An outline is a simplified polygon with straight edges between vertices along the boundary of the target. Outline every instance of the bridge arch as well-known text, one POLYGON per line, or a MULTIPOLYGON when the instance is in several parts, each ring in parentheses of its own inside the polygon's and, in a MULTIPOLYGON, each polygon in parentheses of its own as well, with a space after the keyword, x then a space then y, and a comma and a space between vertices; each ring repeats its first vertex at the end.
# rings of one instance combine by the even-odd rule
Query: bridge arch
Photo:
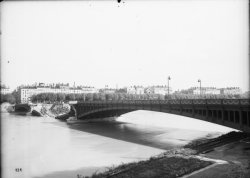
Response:
POLYGON ((225 126, 246 132, 250 132, 250 109, 248 100, 216 100, 210 99, 212 100, 176 100, 170 101, 166 100, 160 101, 134 101, 98 102, 96 101, 79 103, 72 105, 75 107, 76 115, 77 119, 83 119, 100 118, 116 116, 130 112, 138 110, 143 110, 154 111, 172 114, 189 117, 225 126))
MULTIPOLYGON (((171 114, 188 117, 194 119, 201 120, 212 123, 225 126, 229 126, 218 122, 215 122, 215 120, 210 118, 208 120, 206 117, 206 112, 203 111, 205 110, 194 110, 194 115, 192 109, 187 109, 181 112, 180 111, 179 109, 175 108, 174 108, 171 110, 162 109, 162 110, 154 108, 152 109, 147 108, 143 108, 131 109, 131 107, 116 107, 110 108, 106 107, 108 108, 101 108, 92 110, 79 115, 78 114, 78 119, 90 119, 103 118, 119 116, 127 113, 140 110, 149 111, 159 112, 171 114)), ((214 116, 221 115, 221 111, 212 110, 208 110, 208 114, 211 118, 214 113, 214 116)), ((234 128, 236 127, 231 126, 231 128, 239 129, 238 127, 234 128)))

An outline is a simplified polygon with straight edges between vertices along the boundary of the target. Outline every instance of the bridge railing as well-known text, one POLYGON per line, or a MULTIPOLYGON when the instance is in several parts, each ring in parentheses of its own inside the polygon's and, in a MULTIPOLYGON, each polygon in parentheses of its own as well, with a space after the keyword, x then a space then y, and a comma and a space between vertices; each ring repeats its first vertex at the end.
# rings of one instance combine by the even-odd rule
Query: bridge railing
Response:
POLYGON ((200 105, 240 105, 238 104, 245 105, 250 105, 250 100, 248 99, 170 99, 166 100, 122 100, 112 101, 114 100, 108 101, 84 101, 78 102, 76 103, 82 104, 86 103, 87 104, 162 104, 181 105, 187 105, 191 104, 200 105))

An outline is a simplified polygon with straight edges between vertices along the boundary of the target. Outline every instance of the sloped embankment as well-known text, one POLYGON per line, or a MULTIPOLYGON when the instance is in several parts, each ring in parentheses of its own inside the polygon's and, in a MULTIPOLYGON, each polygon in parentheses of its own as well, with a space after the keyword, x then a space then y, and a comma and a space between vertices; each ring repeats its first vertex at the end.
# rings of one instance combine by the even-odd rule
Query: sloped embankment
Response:
MULTIPOLYGON (((169 150, 160 155, 152 157, 148 160, 137 162, 130 163, 121 165, 114 168, 110 168, 108 171, 101 173, 97 173, 91 176, 91 178, 110 178, 108 177, 117 178, 129 178, 133 177, 140 178, 168 178, 179 177, 208 166, 214 163, 213 161, 209 160, 202 160, 192 154, 196 154, 192 150, 186 149, 172 149, 174 150, 169 150)), ((84 177, 87 178, 89 177, 84 177)))
POLYGON ((47 110, 47 113, 51 116, 56 118, 61 116, 65 115, 70 112, 70 105, 68 104, 54 104, 49 108, 51 109, 47 110))
POLYGON ((41 116, 48 117, 52 117, 54 118, 61 115, 68 113, 70 109, 70 106, 67 104, 60 104, 62 103, 56 104, 58 103, 52 104, 47 104, 39 103, 32 109, 41 114, 41 116))

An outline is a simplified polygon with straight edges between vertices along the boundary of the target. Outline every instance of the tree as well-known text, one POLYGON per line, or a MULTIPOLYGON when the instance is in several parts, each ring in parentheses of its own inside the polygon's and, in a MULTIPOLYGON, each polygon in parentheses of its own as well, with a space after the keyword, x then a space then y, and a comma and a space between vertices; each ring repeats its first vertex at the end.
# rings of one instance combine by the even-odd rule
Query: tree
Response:
POLYGON ((21 101, 19 101, 19 96, 17 88, 16 90, 15 90, 11 93, 14 98, 15 98, 16 103, 21 101))
POLYGON ((67 95, 66 96, 66 100, 69 101, 75 100, 75 95, 73 94, 69 94, 67 95))
POLYGON ((106 97, 104 93, 99 93, 100 101, 105 101, 106 99, 106 97))
POLYGON ((80 101, 81 101, 83 97, 82 98, 82 94, 75 94, 75 100, 80 101))
POLYGON ((66 97, 64 93, 57 93, 57 100, 58 102, 65 101, 66 97))
POLYGON ((101 98, 99 93, 94 93, 93 96, 93 100, 95 101, 99 101, 101 98))
POLYGON ((6 102, 13 104, 17 103, 16 102, 16 101, 15 97, 11 94, 1 94, 1 103, 6 102))
POLYGON ((31 102, 35 103, 39 101, 38 100, 37 95, 32 95, 31 98, 31 102))
POLYGON ((93 101, 93 94, 91 93, 87 93, 85 98, 87 102, 88 101, 93 101))
POLYGON ((40 97, 40 101, 43 102, 46 100, 46 94, 45 93, 41 93, 39 96, 40 97))

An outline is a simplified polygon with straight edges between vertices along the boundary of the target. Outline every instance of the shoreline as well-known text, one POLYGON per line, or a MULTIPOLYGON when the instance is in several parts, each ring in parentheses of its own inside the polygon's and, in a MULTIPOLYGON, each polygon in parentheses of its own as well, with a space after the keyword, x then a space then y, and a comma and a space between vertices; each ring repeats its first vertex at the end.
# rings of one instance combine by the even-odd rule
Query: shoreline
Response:
MULTIPOLYGON (((227 169, 233 166, 235 170, 232 172, 238 174, 246 175, 242 172, 247 172, 247 176, 250 171, 245 168, 244 171, 240 172, 239 171, 240 168, 235 167, 230 160, 224 159, 221 157, 214 157, 209 154, 211 152, 216 152, 212 151, 218 147, 225 147, 236 142, 242 142, 243 138, 239 138, 235 140, 231 140, 231 142, 220 145, 214 145, 213 149, 207 154, 200 154, 199 149, 183 148, 178 148, 167 150, 163 153, 155 156, 153 156, 146 160, 119 165, 108 170, 103 172, 97 173, 92 174, 92 176, 86 176, 80 175, 79 178, 102 178, 106 177, 121 178, 131 177, 142 178, 148 177, 148 178, 152 177, 156 177, 165 172, 164 171, 159 173, 158 167, 163 165, 167 163, 169 164, 170 159, 174 158, 176 162, 179 162, 179 170, 172 170, 168 170, 175 173, 175 177, 180 177, 185 178, 194 176, 195 177, 203 177, 203 172, 207 172, 208 178, 209 178, 209 172, 213 173, 212 169, 218 169, 219 166, 223 168, 225 172, 231 169, 227 169), (151 172, 149 175, 145 175, 141 176, 142 173, 149 169, 148 167, 143 165, 151 164, 149 163, 153 160, 157 161, 150 167, 151 172), (197 161, 193 164, 188 165, 186 168, 184 162, 183 164, 183 159, 190 160, 194 159, 197 161), (165 159, 165 163, 158 164, 163 159, 165 159), (184 165, 185 169, 185 172, 182 171, 184 165), (180 172, 180 174, 175 171, 180 172), (191 167, 194 166, 195 168, 191 167)), ((232 135, 232 133, 230 132, 214 139, 219 139, 219 140, 227 135, 232 135)), ((202 144, 210 144, 212 139, 207 139, 207 143, 204 143, 204 138, 202 144)), ((164 177, 164 178, 171 177, 166 171, 164 177)), ((250 164, 250 157, 249 159, 249 166, 250 164)), ((246 136, 243 134, 244 138, 246 136)))
POLYGON ((193 150, 184 148, 174 149, 168 150, 161 154, 153 156, 146 160, 124 164, 119 165, 115 167, 108 168, 108 170, 103 172, 97 173, 92 174, 92 176, 86 176, 80 175, 79 178, 99 178, 110 177, 119 178, 134 177, 138 178, 163 177, 165 178, 170 177, 180 177, 185 176, 191 174, 196 171, 207 167, 215 164, 220 161, 215 159, 203 158, 194 154, 197 153, 193 150))
MULTIPOLYGON (((208 171, 212 169, 216 169, 218 166, 223 165, 226 167, 230 164, 222 159, 212 158, 210 158, 205 155, 199 154, 202 152, 198 152, 197 145, 198 144, 209 145, 215 138, 215 140, 226 135, 230 133, 228 133, 220 136, 219 137, 211 138, 208 136, 204 137, 194 140, 180 148, 176 148, 168 150, 164 153, 164 158, 167 163, 172 156, 173 159, 173 156, 176 160, 187 159, 197 159, 195 160, 199 162, 195 165, 196 164, 193 165, 197 168, 193 169, 190 166, 190 170, 186 170, 185 174, 181 174, 177 177, 184 177, 182 178, 190 177, 194 176, 198 174, 203 174, 203 172, 208 171), (193 146, 193 150, 190 153, 190 148, 186 147, 191 145, 190 144, 193 146), (199 160, 200 162, 201 160, 201 164, 205 164, 206 166, 196 166, 200 164, 199 160), (170 153, 171 151, 176 152, 178 154, 174 154, 170 153), (178 153, 181 149, 181 153, 178 153), (196 145, 196 149, 194 148, 196 145)), ((135 164, 133 163, 128 163, 126 164, 118 165, 114 167, 106 169, 106 172, 105 169, 98 170, 98 172, 94 172, 92 175, 86 174, 86 169, 83 168, 84 172, 84 175, 81 175, 81 172, 77 172, 77 170, 71 172, 78 176, 78 178, 95 178, 110 177, 106 175, 104 175, 117 171, 116 169, 120 169, 120 166, 129 167, 130 164, 135 164)), ((205 150, 212 153, 214 149, 215 148, 219 146, 223 146, 225 144, 229 144, 234 141, 232 140, 228 142, 220 145, 213 145, 215 146, 209 149, 211 150, 205 150)), ((162 154, 154 156, 153 156, 144 161, 146 162, 150 162, 150 160, 156 158, 156 160, 160 158, 158 157, 162 155, 162 154)), ((92 122, 105 121, 102 119, 93 119, 95 120, 90 120, 82 121, 87 123, 92 122)), ((130 173, 128 172, 134 172, 129 169, 126 168, 125 175, 130 173)), ((113 173, 111 177, 118 178, 119 178, 119 176, 114 174, 113 176, 113 173)), ((123 175, 123 171, 119 171, 119 175, 123 175)), ((143 161, 141 161, 137 161, 139 166, 143 161)), ((133 175, 132 177, 141 178, 137 176, 139 175, 133 175)), ((104 120, 106 121, 110 121, 110 117, 104 120)), ((65 113, 61 113, 59 116, 65 115, 65 113)), ((142 170, 140 170, 140 172, 144 172, 142 166, 142 170)), ((55 118, 56 118, 56 114, 53 118, 55 118)), ((182 166, 178 165, 180 166, 180 171, 182 166)), ((111 120, 115 120, 114 118, 111 120)), ((155 167, 153 165, 153 167, 151 169, 155 167)), ((145 174, 142 178, 144 178, 145 174)), ((63 177, 65 176, 61 176, 59 177, 63 177)))
MULTIPOLYGON (((204 154, 200 154, 188 148, 180 148, 167 150, 167 151, 159 155, 153 156, 147 159, 147 160, 130 163, 128 163, 124 165, 122 165, 124 167, 129 167, 131 163, 132 164, 136 164, 135 168, 131 169, 135 169, 139 172, 144 172, 143 169, 145 169, 141 164, 141 163, 145 164, 145 162, 149 162, 153 160, 156 161, 152 164, 155 164, 159 166, 157 162, 158 160, 162 160, 163 158, 166 163, 169 163, 169 159, 175 159, 176 163, 179 160, 186 159, 190 159, 194 158, 199 160, 196 160, 198 165, 203 163, 204 161, 205 167, 201 166, 198 166, 197 168, 195 162, 191 167, 189 171, 188 167, 185 171, 185 174, 181 173, 182 174, 176 173, 180 176, 189 177, 195 176, 201 174, 203 174, 203 172, 207 172, 212 169, 217 169, 217 168, 222 165, 217 164, 216 160, 218 160, 219 156, 213 156, 211 157, 211 153, 213 154, 217 148, 218 147, 223 147, 225 144, 224 142, 222 145, 214 145, 212 149, 208 150, 209 152, 204 154), (214 162, 208 164, 206 163, 210 161, 214 162), (212 158, 210 160, 206 158, 212 158), (196 167, 194 170, 193 166, 196 167), (201 162, 198 161, 200 160, 201 162), (141 171, 139 170, 142 169, 141 171)), ((204 138, 195 140, 192 143, 194 147, 197 147, 196 143, 199 144, 207 144, 213 140, 207 136, 204 140, 204 138)), ((45 113, 44 117, 47 117, 54 118, 52 114, 53 113, 49 114, 50 110, 48 109, 45 113)), ((76 170, 74 171, 70 171, 73 176, 74 172, 76 177, 78 175, 83 177, 82 175, 77 172, 81 170, 76 170)), ((117 165, 119 166, 115 167, 109 170, 109 172, 116 171, 117 167, 119 168, 120 170, 121 165, 117 165)), ((126 168, 125 172, 130 174, 131 170, 126 168)), ((86 171, 91 172, 88 168, 84 169, 83 167, 85 173, 86 171)), ((90 121, 85 121, 88 122, 94 122, 99 120, 92 120, 90 121)), ((227 166, 226 161, 224 161, 223 164, 225 166, 227 166)), ((93 175, 96 176, 99 174, 104 174, 102 173, 97 173, 93 175)), ((230 145, 232 143, 232 139, 230 142, 226 144, 230 145)), ((121 170, 118 175, 123 174, 121 170)), ((154 165, 151 165, 152 169, 154 168, 154 165)), ((112 177, 116 177, 115 173, 112 177)), ((221 160, 223 160, 223 157, 220 157, 221 160)), ((180 167, 182 167, 180 162, 179 168, 180 167)), ((84 174, 86 178, 87 178, 86 174, 84 174)), ((229 165, 231 166, 231 162, 229 165)), ((215 138, 216 139, 220 137, 215 138)), ((156 165, 155 168, 157 168, 156 165)), ((107 121, 110 119, 106 120, 107 121)), ((97 168, 92 168, 95 169, 97 168)))

